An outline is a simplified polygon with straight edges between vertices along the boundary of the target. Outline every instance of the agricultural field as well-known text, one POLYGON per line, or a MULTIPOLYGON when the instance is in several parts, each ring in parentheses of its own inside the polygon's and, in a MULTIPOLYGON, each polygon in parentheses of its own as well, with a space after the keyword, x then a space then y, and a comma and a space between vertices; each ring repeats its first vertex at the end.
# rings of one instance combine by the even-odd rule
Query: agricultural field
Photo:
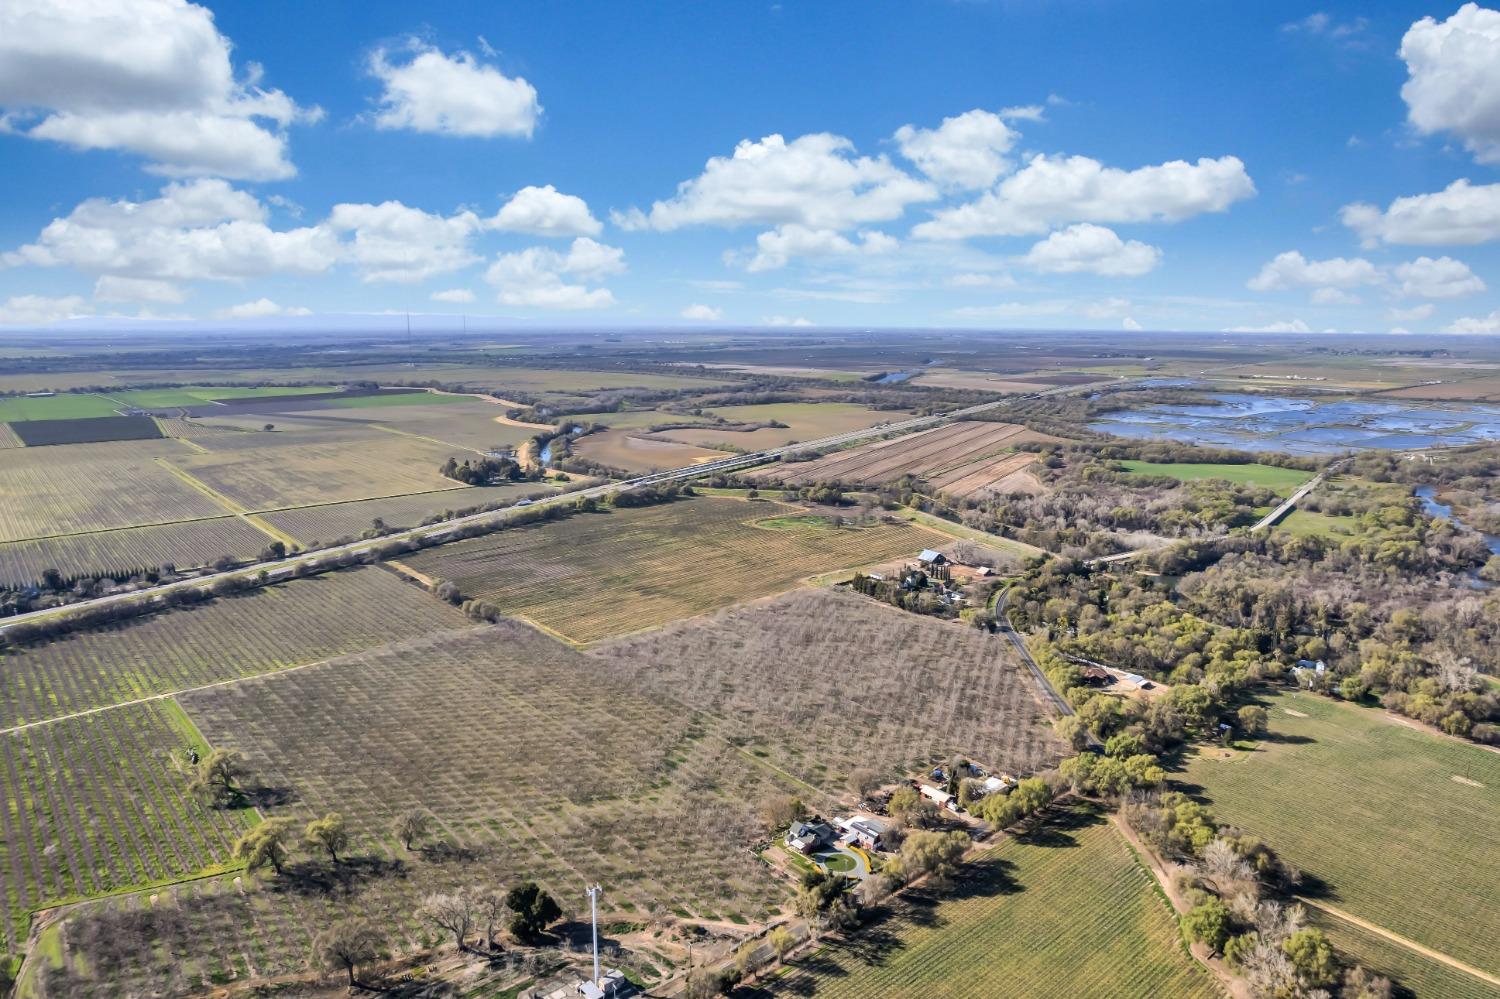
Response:
POLYGON ((578 438, 572 445, 573 455, 610 467, 633 473, 645 473, 711 461, 729 456, 726 452, 708 449, 669 440, 641 436, 629 431, 612 429, 578 438))
POLYGON ((7 424, 0 423, 0 449, 5 449, 16 448, 24 446, 21 440, 7 424))
POLYGON ((0 654, 0 730, 169 692, 285 669, 413 637, 436 628, 459 626, 465 618, 420 589, 381 568, 363 567, 282 583, 243 594, 129 620, 106 629, 83 632, 0 654))
POLYGON ((937 532, 905 523, 842 527, 766 528, 759 522, 798 511, 782 504, 722 498, 695 498, 657 506, 575 516, 563 521, 529 525, 418 553, 404 561, 422 573, 454 582, 465 595, 492 601, 506 614, 524 617, 577 642, 590 642, 647 628, 785 590, 814 575, 906 556, 949 539, 937 532))
POLYGON ((510 885, 533 876, 555 895, 571 919, 586 911, 581 888, 597 878, 609 883, 602 914, 612 919, 703 918, 742 925, 765 917, 787 893, 747 848, 761 835, 755 802, 797 789, 719 733, 718 721, 594 675, 580 655, 522 625, 506 624, 432 635, 310 668, 185 695, 182 703, 212 743, 241 750, 261 783, 279 792, 263 812, 301 821, 334 809, 347 817, 353 837, 340 870, 301 850, 285 875, 242 887, 216 877, 161 890, 154 898, 125 896, 71 910, 59 942, 59 995, 102 996, 156 991, 201 992, 232 979, 303 971, 314 935, 356 900, 362 911, 378 913, 397 953, 436 947, 442 939, 413 912, 430 891, 510 885), (388 831, 392 816, 416 806, 431 809, 438 826, 412 853, 388 831), (189 954, 184 961, 162 962, 162 955, 189 954))
POLYGON ((1396 983, 1402 994, 1417 999, 1497 999, 1500 995, 1500 987, 1396 944, 1349 922, 1308 907, 1309 923, 1325 931, 1338 951, 1353 961, 1396 983))
POLYGON ((122 407, 117 403, 104 396, 79 393, 61 393, 56 395, 39 397, 16 396, 0 397, 0 423, 17 423, 34 420, 66 420, 115 416, 122 407))
POLYGON ((903 611, 846 591, 817 589, 798 591, 597 646, 591 653, 601 674, 619 677, 628 686, 733 718, 747 749, 834 795, 845 790, 850 770, 871 767, 892 779, 959 754, 994 770, 1027 775, 1052 765, 1062 755, 1035 682, 1003 638, 903 611))
POLYGON ((177 477, 160 459, 189 454, 189 447, 173 439, 83 444, 64 447, 11 449, 0 453, 0 542, 216 517, 230 511, 219 502, 177 477))
POLYGON ((183 570, 209 565, 225 555, 238 559, 252 559, 274 539, 239 517, 223 516, 215 518, 151 527, 126 528, 61 536, 40 540, 0 543, 0 586, 26 587, 41 579, 46 569, 56 569, 65 577, 95 577, 103 575, 117 578, 170 563, 183 570))
POLYGON ((477 384, 488 384, 498 395, 513 398, 518 395, 576 394, 604 390, 636 388, 655 390, 706 389, 724 385, 731 379, 680 375, 671 375, 625 371, 607 371, 507 367, 496 369, 475 370, 472 381, 477 384))
POLYGON ((848 943, 834 942, 795 962, 790 971, 755 996, 830 999, 937 999, 977 996, 1094 996, 1187 999, 1220 995, 1213 979, 1186 953, 1173 912, 1119 833, 1101 816, 1073 810, 1050 822, 1038 834, 1008 838, 973 862, 959 876, 957 890, 947 895, 918 892, 896 904, 888 917, 857 933, 848 943))
POLYGON ((570 414, 557 417, 554 422, 558 424, 569 423, 584 425, 595 423, 615 429, 644 431, 654 426, 672 423, 709 423, 705 418, 687 414, 680 414, 654 410, 630 410, 617 412, 570 414))
POLYGON ((1303 470, 1256 464, 1178 463, 1158 463, 1135 460, 1125 460, 1118 463, 1127 471, 1134 474, 1165 476, 1184 482, 1211 480, 1222 480, 1237 484, 1268 488, 1283 497, 1288 496, 1300 486, 1313 477, 1314 473, 1303 470))
POLYGON ((793 484, 832 482, 871 484, 890 482, 911 474, 943 485, 946 491, 958 497, 978 496, 994 492, 1029 491, 1036 487, 1025 468, 1036 456, 1012 450, 1018 444, 1056 439, 1013 424, 971 421, 956 423, 840 451, 807 462, 785 462, 749 473, 747 477, 759 481, 793 484))
POLYGON ((867 428, 881 423, 894 422, 910 416, 909 412, 875 410, 857 404, 812 402, 718 407, 708 411, 733 423, 749 424, 774 421, 786 424, 785 428, 768 427, 749 431, 711 429, 680 429, 665 431, 653 436, 716 449, 726 443, 750 452, 867 428))
POLYGON ((207 386, 198 385, 175 388, 117 391, 110 391, 105 397, 116 402, 123 408, 155 409, 199 407, 206 403, 235 400, 318 394, 339 391, 338 386, 207 386))
POLYGON ((12 953, 26 933, 26 914, 30 909, 195 875, 225 862, 235 836, 257 820, 254 811, 213 809, 189 795, 187 775, 176 765, 190 748, 206 749, 200 737, 174 702, 164 699, 30 728, 0 739, 0 785, 7 803, 0 842, 0 890, 5 902, 5 942, 12 953))
POLYGON ((429 517, 490 504, 510 505, 524 498, 536 498, 556 492, 557 488, 540 482, 518 482, 500 486, 482 486, 448 489, 397 497, 293 508, 263 515, 260 519, 309 546, 316 542, 328 542, 347 536, 357 536, 372 527, 373 520, 378 518, 391 528, 416 527, 429 517))
POLYGON ((106 442, 112 441, 160 439, 163 435, 159 425, 148 416, 109 416, 79 419, 51 420, 34 420, 16 424, 11 430, 26 447, 33 447, 106 442))
MULTIPOLYGON (((171 459, 172 465, 230 504, 246 510, 267 510, 320 503, 339 502, 463 487, 440 474, 439 468, 455 450, 451 447, 394 433, 344 442, 298 443, 291 441, 280 447, 250 448, 204 454, 190 454, 171 459)), ((457 457, 472 457, 462 451, 457 457)))
MULTIPOLYGON (((516 446, 537 435, 537 429, 501 423, 497 418, 504 416, 505 407, 467 397, 423 393, 398 398, 418 400, 414 403, 357 408, 346 414, 336 408, 318 411, 318 415, 332 427, 342 423, 363 427, 379 425, 401 433, 430 439, 456 448, 477 451, 516 446)), ((286 414, 293 418, 311 416, 316 414, 290 411, 286 414)))
POLYGON ((1500 912, 1494 904, 1494 872, 1500 865, 1500 842, 1489 832, 1500 827, 1500 755, 1478 746, 1416 730, 1379 711, 1304 693, 1282 692, 1266 698, 1272 735, 1250 752, 1201 751, 1186 767, 1179 780, 1200 790, 1216 816, 1272 843, 1280 854, 1311 877, 1305 893, 1482 970, 1500 975, 1500 957, 1490 943, 1500 937, 1500 912))
POLYGON ((1358 533, 1358 519, 1351 515, 1331 515, 1318 512, 1297 509, 1292 511, 1275 524, 1276 529, 1298 537, 1319 537, 1332 538, 1351 537, 1358 533))

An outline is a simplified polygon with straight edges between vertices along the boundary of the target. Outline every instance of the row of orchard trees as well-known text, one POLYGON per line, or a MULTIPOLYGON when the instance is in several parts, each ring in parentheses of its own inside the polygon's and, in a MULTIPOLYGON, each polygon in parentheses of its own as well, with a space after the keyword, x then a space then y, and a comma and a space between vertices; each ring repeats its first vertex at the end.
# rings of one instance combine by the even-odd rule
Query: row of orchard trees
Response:
MULTIPOLYGON (((497 952, 497 929, 505 927, 518 942, 536 943, 563 914, 555 898, 529 879, 507 890, 487 886, 425 895, 416 913, 419 918, 453 937, 459 950, 471 950, 470 939, 482 929, 480 951, 497 952)), ((334 811, 300 825, 291 817, 275 817, 264 820, 241 835, 232 847, 232 854, 251 874, 268 868, 278 876, 284 873, 294 849, 299 847, 325 854, 333 865, 344 864, 351 837, 344 816, 334 811)), ((366 918, 353 918, 328 926, 315 941, 315 959, 322 965, 345 971, 351 987, 359 985, 357 970, 389 955, 388 935, 366 918)), ((195 763, 190 788, 218 808, 245 804, 250 773, 238 752, 217 748, 195 763)), ((434 818, 426 809, 411 809, 396 816, 390 830, 408 852, 432 829, 434 818)))

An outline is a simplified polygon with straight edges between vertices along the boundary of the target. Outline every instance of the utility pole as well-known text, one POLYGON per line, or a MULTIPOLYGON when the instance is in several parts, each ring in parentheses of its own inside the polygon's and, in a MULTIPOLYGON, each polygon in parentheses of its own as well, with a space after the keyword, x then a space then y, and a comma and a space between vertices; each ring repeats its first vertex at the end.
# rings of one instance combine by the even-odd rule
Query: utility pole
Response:
POLYGON ((591 905, 592 940, 593 946, 593 979, 596 986, 600 983, 602 976, 599 954, 597 916, 597 899, 602 890, 602 886, 597 884, 586 889, 591 905))

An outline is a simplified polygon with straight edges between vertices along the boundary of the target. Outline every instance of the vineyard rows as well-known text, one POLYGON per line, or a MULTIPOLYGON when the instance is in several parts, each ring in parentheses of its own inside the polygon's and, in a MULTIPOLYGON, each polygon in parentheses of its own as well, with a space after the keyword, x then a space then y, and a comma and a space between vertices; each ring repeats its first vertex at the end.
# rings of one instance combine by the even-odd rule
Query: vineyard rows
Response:
POLYGON ((1500 974, 1500 954, 1491 944, 1500 937, 1500 909, 1495 904, 1495 872, 1500 869, 1500 797, 1500 757, 1482 748, 1391 723, 1376 712, 1312 695, 1281 693, 1269 705, 1272 737, 1246 759, 1218 760, 1202 754, 1190 763, 1184 778, 1200 787, 1215 815, 1269 841, 1286 860, 1330 886, 1332 903, 1351 913, 1492 974, 1500 974))
POLYGON ((186 776, 172 766, 172 754, 184 750, 192 740, 171 702, 152 702, 0 736, 0 781, 7 804, 0 847, 0 888, 7 908, 6 941, 12 951, 25 933, 25 911, 38 906, 190 874, 226 860, 233 840, 253 819, 253 812, 211 809, 189 795, 186 776))
POLYGON ((806 526, 777 529, 756 526, 755 522, 791 512, 785 505, 723 498, 698 498, 660 506, 573 517, 565 521, 519 527, 479 539, 424 551, 407 562, 422 573, 454 581, 464 594, 492 601, 508 614, 523 616, 581 643, 628 633, 789 589, 806 577, 843 568, 885 561, 946 542, 946 536, 904 522, 851 528, 806 526))
POLYGON ((891 440, 880 441, 807 462, 781 463, 752 474, 751 478, 796 484, 818 482, 875 483, 893 481, 907 475, 922 476, 954 471, 978 465, 1019 443, 1047 439, 1018 425, 981 422, 959 422, 891 440))
POLYGON ((505 407, 478 400, 454 401, 449 397, 447 401, 426 405, 410 405, 344 410, 335 418, 326 410, 327 418, 347 421, 352 425, 364 427, 374 424, 389 426, 407 433, 420 435, 463 447, 482 451, 500 447, 513 447, 536 435, 536 430, 497 423, 494 418, 505 413, 505 407))
POLYGON ((1025 842, 1009 838, 960 875, 957 896, 914 901, 880 926, 879 942, 858 934, 846 945, 835 943, 813 953, 761 995, 812 997, 816 999, 942 999, 976 996, 1093 996, 1189 999, 1218 995, 1212 980, 1184 951, 1172 912, 1116 831, 1104 819, 1082 816, 1025 842))
POLYGON ((108 629, 83 632, 0 656, 0 729, 43 720, 98 707, 233 678, 249 676, 370 648, 463 622, 461 615, 387 571, 369 566, 276 585, 249 593, 127 621, 108 629))
POLYGON ((541 483, 528 482, 494 487, 480 486, 457 489, 447 489, 404 496, 298 508, 265 514, 262 519, 306 544, 318 541, 326 543, 345 536, 357 536, 370 528, 373 520, 378 517, 390 528, 417 526, 428 517, 492 503, 511 504, 525 497, 539 496, 555 490, 541 483))
POLYGON ((1037 455, 1029 452, 1021 452, 961 465, 955 470, 929 478, 930 485, 939 492, 959 499, 985 495, 1006 488, 1011 477, 1036 461, 1037 455))
POLYGON ((65 534, 222 516, 227 511, 213 499, 179 479, 152 459, 186 452, 185 446, 173 440, 159 440, 74 445, 60 448, 26 448, 7 450, 0 462, 0 542, 39 538, 65 534))
POLYGON ((0 423, 0 449, 9 449, 22 447, 23 445, 20 439, 11 428, 9 424, 0 423))
POLYGON ((245 560, 257 555, 271 540, 267 535, 236 516, 221 517, 174 524, 69 535, 41 540, 0 543, 0 585, 17 587, 35 584, 47 569, 57 569, 65 578, 107 575, 125 575, 171 563, 181 569, 205 566, 226 555, 245 560))
POLYGON ((851 769, 868 766, 891 776, 959 754, 991 767, 1024 774, 1050 767, 1061 754, 1034 681, 1000 637, 907 613, 845 591, 805 590, 601 645, 590 651, 598 670, 630 686, 732 718, 756 751, 802 779, 841 790, 851 769))

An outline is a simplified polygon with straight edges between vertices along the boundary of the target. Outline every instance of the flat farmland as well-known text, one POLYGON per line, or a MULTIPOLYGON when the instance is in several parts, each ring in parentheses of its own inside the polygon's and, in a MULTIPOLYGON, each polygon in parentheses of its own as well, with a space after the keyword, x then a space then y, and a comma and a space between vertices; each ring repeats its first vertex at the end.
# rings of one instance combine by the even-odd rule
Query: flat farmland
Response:
POLYGON ((842 403, 780 403, 776 404, 720 407, 710 411, 734 423, 754 423, 775 421, 786 424, 785 428, 770 427, 747 431, 704 429, 681 429, 665 431, 655 436, 711 448, 728 444, 752 451, 863 429, 881 423, 898 421, 911 415, 907 412, 874 410, 861 405, 842 403))
POLYGON ((641 436, 629 431, 611 429, 579 438, 571 445, 574 455, 611 467, 635 473, 642 473, 680 467, 727 457, 727 453, 669 440, 641 436))
MULTIPOLYGON (((344 442, 290 443, 284 446, 187 455, 172 459, 172 464, 211 490, 248 510, 263 510, 330 502, 355 500, 463 487, 440 474, 439 468, 454 451, 452 447, 394 434, 383 434, 379 437, 344 442)), ((473 457, 461 451, 456 457, 473 457)))
POLYGON ((201 742, 174 702, 164 701, 135 705, 0 736, 0 785, 7 803, 0 840, 0 888, 6 903, 5 938, 12 952, 24 934, 28 909, 194 874, 227 861, 234 838, 256 819, 252 810, 221 810, 208 807, 188 794, 188 778, 172 765, 172 755, 201 742))
POLYGON ((79 419, 47 420, 32 420, 16 424, 11 431, 28 447, 54 446, 127 440, 160 439, 163 435, 157 423, 148 416, 108 416, 79 419))
POLYGON ((11 429, 8 424, 0 423, 0 449, 18 448, 24 446, 22 441, 11 429))
POLYGON ((130 574, 170 563, 183 570, 208 565, 225 555, 240 559, 253 558, 274 539, 245 521, 232 515, 153 527, 126 528, 92 533, 81 533, 40 540, 0 543, 0 585, 27 586, 40 580, 47 569, 56 569, 66 577, 130 574))
POLYGON ((421 572, 453 581, 467 595, 493 601, 507 614, 523 616, 580 643, 623 634, 789 589, 811 575, 893 559, 949 540, 942 534, 906 523, 844 528, 830 526, 778 529, 756 526, 759 522, 798 511, 782 504, 722 498, 695 498, 658 506, 575 516, 564 521, 515 527, 487 537, 427 550, 405 560, 421 572))
POLYGON ((338 390, 338 386, 208 386, 196 385, 177 388, 117 391, 109 392, 106 397, 126 407, 146 409, 202 406, 205 402, 325 393, 338 390))
MULTIPOLYGON (((328 409, 326 419, 346 421, 359 426, 384 426, 403 433, 425 437, 458 447, 477 451, 516 446, 536 435, 539 430, 496 422, 496 418, 504 415, 504 407, 470 398, 423 393, 418 396, 403 396, 419 403, 348 410, 328 409)), ((292 412, 292 417, 312 415, 292 412)))
POLYGON ((155 459, 189 454, 189 447, 172 439, 73 445, 64 447, 11 449, 0 452, 0 542, 220 516, 229 511, 219 503, 174 475, 155 459))
POLYGON ((1350 959, 1395 982, 1404 994, 1419 999, 1497 999, 1500 995, 1499 987, 1394 943, 1351 923, 1308 907, 1309 922, 1325 931, 1336 948, 1350 959))
POLYGON ((808 462, 785 462, 749 473, 749 479, 797 484, 822 482, 881 483, 912 475, 947 483, 967 495, 995 487, 1024 468, 1028 461, 1019 458, 1012 448, 1021 443, 1057 440, 1013 424, 966 421, 943 426, 826 455, 808 462))
POLYGON ((1311 896, 1490 973, 1500 973, 1500 956, 1490 944, 1500 937, 1500 912, 1494 905, 1494 872, 1500 868, 1500 841, 1492 832, 1500 826, 1500 754, 1398 724, 1383 713, 1308 694, 1285 692, 1267 698, 1272 734, 1253 751, 1226 759, 1204 752, 1192 759, 1180 779, 1201 789, 1216 816, 1272 843, 1282 856, 1318 880, 1311 896))
POLYGON ((600 390, 635 388, 648 389, 705 389, 723 385, 733 379, 677 375, 667 375, 626 371, 596 371, 571 369, 517 368, 507 367, 496 369, 479 369, 474 372, 475 384, 487 384, 497 389, 497 394, 508 397, 513 392, 522 394, 585 393, 600 390))
POLYGON ((1223 480, 1238 484, 1268 488, 1282 496, 1287 496, 1313 477, 1313 473, 1302 470, 1257 464, 1169 463, 1157 463, 1134 460, 1125 460, 1118 463, 1133 474, 1166 476, 1184 482, 1208 480, 1223 480))
POLYGON ((893 780, 910 769, 961 754, 991 768, 1025 774, 1047 768, 1062 756, 1034 680, 1002 638, 899 610, 850 592, 818 589, 798 591, 597 646, 590 652, 602 674, 617 676, 633 689, 654 693, 732 718, 748 748, 808 782, 836 793, 845 789, 850 770, 870 766, 893 780))
POLYGON ((556 422, 581 424, 596 423, 620 430, 646 430, 653 426, 674 423, 708 423, 705 419, 692 415, 671 413, 658 410, 635 410, 631 411, 578 414, 570 414, 558 417, 556 422))
POLYGON ((405 496, 296 508, 265 514, 262 519, 307 545, 315 541, 328 542, 344 536, 356 536, 371 528, 373 519, 379 518, 390 528, 417 527, 428 517, 492 503, 509 505, 523 498, 539 497, 557 492, 556 488, 539 482, 520 482, 501 486, 481 486, 442 490, 405 496))
POLYGON ((75 633, 50 642, 11 650, 0 657, 0 729, 211 683, 284 669, 409 638, 435 628, 454 627, 465 620, 458 612, 382 568, 362 567, 270 586, 249 593, 133 619, 105 629, 75 633))
POLYGON ((790 971, 756 996, 831 999, 939 999, 978 996, 1043 996, 1202 999, 1221 995, 1213 979, 1185 952, 1172 911, 1117 831, 1103 818, 1084 812, 1069 812, 1048 824, 1037 835, 1008 838, 961 871, 953 894, 935 897, 919 891, 895 904, 890 916, 843 942, 832 943, 797 961, 790 971))
POLYGON ((100 395, 76 393, 62 393, 52 396, 34 397, 20 396, 0 397, 0 422, 13 423, 35 420, 56 420, 90 418, 114 416, 122 408, 120 404, 100 395))

